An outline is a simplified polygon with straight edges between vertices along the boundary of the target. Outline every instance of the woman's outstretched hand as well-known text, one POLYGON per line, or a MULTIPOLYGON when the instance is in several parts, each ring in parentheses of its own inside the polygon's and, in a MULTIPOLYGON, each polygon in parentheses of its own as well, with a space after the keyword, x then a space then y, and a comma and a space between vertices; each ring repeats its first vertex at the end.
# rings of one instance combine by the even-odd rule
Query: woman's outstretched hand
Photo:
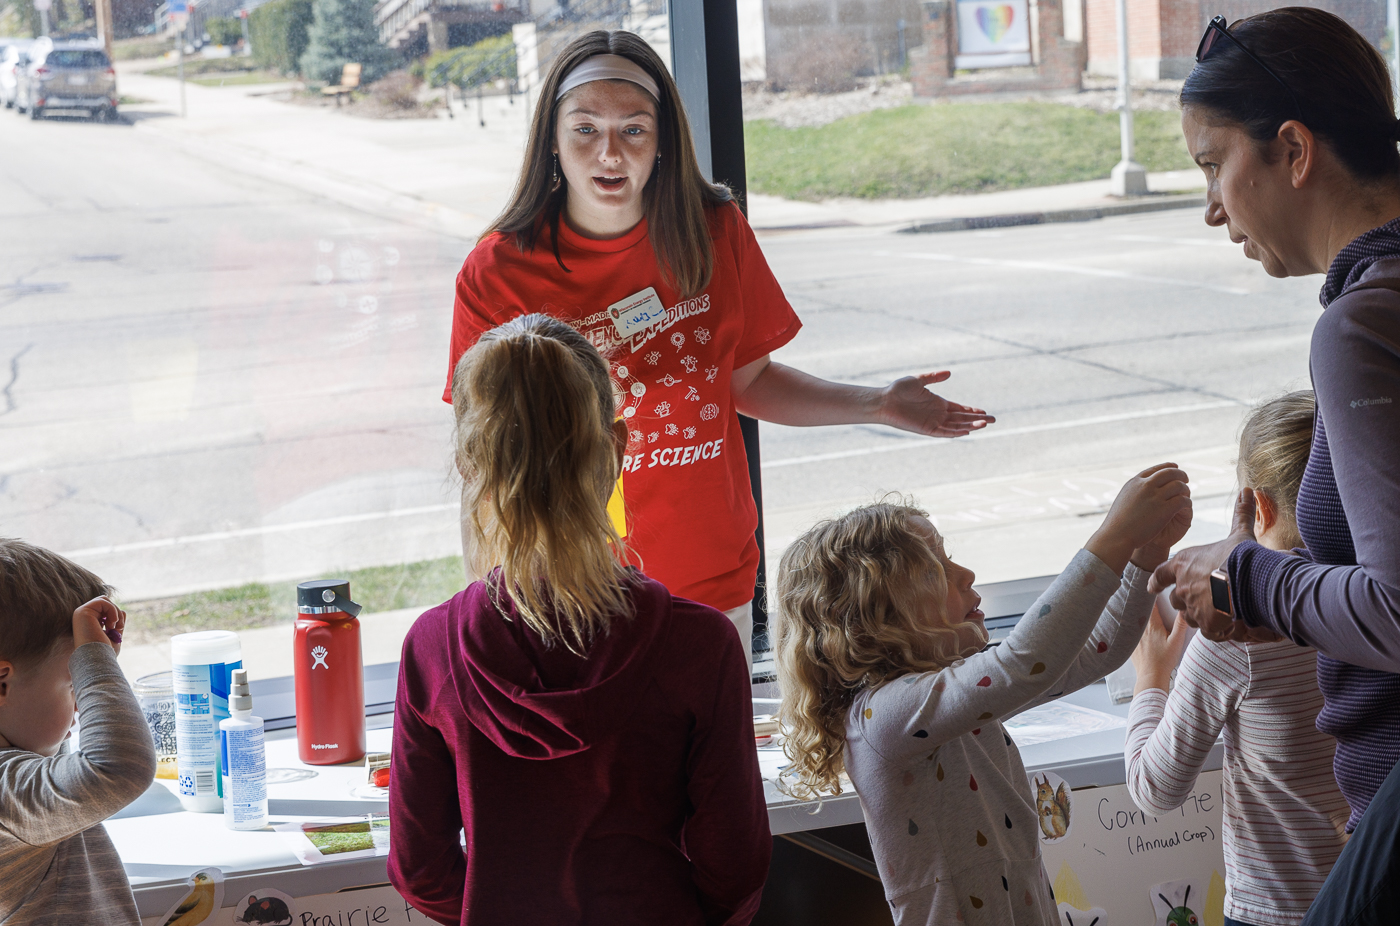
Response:
POLYGON ((945 399, 928 389, 929 385, 947 380, 952 374, 946 370, 899 378, 881 391, 878 419, 881 423, 903 430, 934 437, 952 438, 964 436, 997 420, 981 409, 968 407, 945 399))
POLYGON ((1245 487, 1237 499, 1230 534, 1225 540, 1180 551, 1156 569, 1149 585, 1149 591, 1155 592, 1175 584, 1169 602, 1190 625, 1199 628, 1207 639, 1218 642, 1229 639, 1245 640, 1249 630, 1244 621, 1215 609, 1211 592, 1210 575, 1216 569, 1223 568, 1233 550, 1241 543, 1254 540, 1255 500, 1251 489, 1245 487))

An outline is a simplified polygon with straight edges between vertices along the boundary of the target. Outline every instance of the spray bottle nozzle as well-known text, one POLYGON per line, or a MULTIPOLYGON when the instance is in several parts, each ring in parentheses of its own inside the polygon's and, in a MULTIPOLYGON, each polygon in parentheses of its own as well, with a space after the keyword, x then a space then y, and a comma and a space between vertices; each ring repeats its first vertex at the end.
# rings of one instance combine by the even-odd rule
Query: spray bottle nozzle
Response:
POLYGON ((241 668, 232 670, 231 677, 231 684, 229 702, 230 711, 252 711, 252 703, 246 669, 241 668))

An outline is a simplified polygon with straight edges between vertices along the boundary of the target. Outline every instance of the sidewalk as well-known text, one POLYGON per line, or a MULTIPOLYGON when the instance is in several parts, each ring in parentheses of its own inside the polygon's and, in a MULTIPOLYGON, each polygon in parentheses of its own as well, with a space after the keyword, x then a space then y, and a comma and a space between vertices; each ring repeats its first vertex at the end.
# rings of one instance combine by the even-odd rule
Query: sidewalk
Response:
MULTIPOLYGON (((186 84, 188 117, 179 117, 179 82, 143 74, 152 62, 118 62, 122 93, 147 101, 122 107, 138 131, 148 132, 199 158, 381 216, 473 241, 504 206, 514 186, 528 130, 526 99, 484 98, 481 127, 476 100, 456 103, 453 118, 373 120, 267 98, 290 85, 251 85, 214 88, 186 84)), ((834 199, 814 204, 760 194, 749 195, 750 222, 757 231, 776 231, 845 226, 934 231, 969 226, 948 220, 1012 216, 1035 221, 1094 217, 1095 211, 1130 206, 1134 211, 1199 205, 1200 197, 1175 195, 1203 189, 1203 179, 1196 170, 1149 174, 1150 196, 1125 202, 1110 196, 1108 180, 991 193, 902 200, 834 199)), ((1023 224, 1027 221, 996 221, 984 224, 1023 224)))

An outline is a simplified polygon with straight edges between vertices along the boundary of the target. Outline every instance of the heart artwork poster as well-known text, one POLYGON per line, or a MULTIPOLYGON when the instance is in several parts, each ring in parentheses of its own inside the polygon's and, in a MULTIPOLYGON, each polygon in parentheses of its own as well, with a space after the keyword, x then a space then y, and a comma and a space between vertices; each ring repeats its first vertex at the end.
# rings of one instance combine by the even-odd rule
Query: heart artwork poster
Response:
POLYGON ((957 0, 958 56, 991 55, 1004 55, 1008 53, 1030 53, 1029 13, 1027 0, 957 0))

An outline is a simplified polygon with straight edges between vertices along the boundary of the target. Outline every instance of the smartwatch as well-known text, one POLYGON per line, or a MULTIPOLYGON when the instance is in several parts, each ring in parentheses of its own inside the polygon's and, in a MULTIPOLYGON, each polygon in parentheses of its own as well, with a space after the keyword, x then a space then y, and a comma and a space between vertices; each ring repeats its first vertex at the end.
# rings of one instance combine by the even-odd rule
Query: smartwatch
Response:
POLYGON ((1217 611, 1233 616, 1228 573, 1225 569, 1216 569, 1211 573, 1210 580, 1213 605, 1217 611))

